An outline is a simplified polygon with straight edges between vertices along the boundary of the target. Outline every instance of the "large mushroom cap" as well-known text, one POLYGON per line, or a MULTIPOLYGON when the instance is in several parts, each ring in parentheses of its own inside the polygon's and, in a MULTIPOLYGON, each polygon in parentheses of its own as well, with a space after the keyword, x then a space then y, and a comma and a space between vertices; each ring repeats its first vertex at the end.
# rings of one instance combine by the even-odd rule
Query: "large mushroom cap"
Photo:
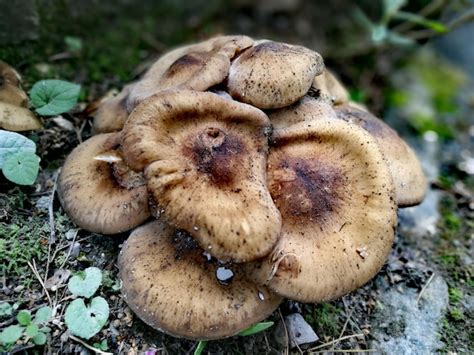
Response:
POLYGON ((131 92, 127 104, 128 110, 131 111, 139 103, 145 99, 163 90, 170 89, 186 89, 200 91, 206 91, 209 87, 222 83, 229 73, 230 61, 236 54, 253 44, 253 40, 246 36, 219 36, 197 44, 182 47, 175 49, 158 60, 148 71, 143 78, 134 88, 131 92))
POLYGON ((427 182, 419 162, 414 152, 397 133, 384 122, 367 111, 361 109, 348 104, 334 107, 338 118, 355 124, 363 128, 371 134, 377 141, 381 150, 385 157, 394 181, 396 192, 396 199, 399 206, 403 207, 415 205, 421 202, 425 195, 427 187, 427 182))
POLYGON ((149 216, 147 191, 142 178, 127 168, 123 162, 111 163, 94 159, 102 154, 111 154, 118 149, 120 138, 119 132, 94 136, 76 147, 66 160, 58 180, 58 193, 63 207, 74 222, 81 227, 89 231, 107 234, 113 234, 126 231, 144 222, 149 216))
POLYGON ((268 284, 269 288, 286 297, 303 302, 317 302, 338 297, 362 285, 375 275, 382 266, 391 248, 396 224, 396 209, 392 178, 376 143, 367 132, 356 126, 342 121, 329 119, 302 123, 274 132, 275 145, 270 152, 268 163, 270 192, 282 216, 282 236, 271 254, 262 260, 251 265, 246 273, 261 284, 268 284))
POLYGON ((269 126, 268 117, 261 111, 251 106, 226 99, 214 93, 186 91, 170 91, 158 94, 146 100, 132 112, 123 130, 123 151, 129 165, 138 172, 144 169, 149 192, 159 206, 163 208, 163 214, 170 222, 191 233, 199 242, 202 247, 221 260, 247 261, 266 255, 277 241, 281 225, 280 217, 268 191, 266 181, 267 138, 265 133, 269 126))
POLYGON ((27 107, 28 99, 27 94, 20 88, 21 78, 19 75, 14 69, 4 62, 0 60, 0 102, 8 103, 20 107, 27 107))
POLYGON ((263 41, 242 53, 231 65, 228 82, 229 93, 236 99, 263 109, 279 108, 290 105, 305 95, 311 87, 314 77, 323 71, 324 65, 322 58, 319 54, 301 46, 297 46, 271 41, 263 41))
POLYGON ((335 105, 338 105, 349 101, 349 93, 340 81, 336 77, 331 71, 326 68, 321 75, 317 75, 314 79, 312 84, 311 89, 317 91, 321 98, 327 99, 335 105))
POLYGON ((123 284, 122 291, 123 297, 131 308, 144 322, 157 329, 174 336, 192 339, 217 339, 231 336, 270 315, 279 305, 281 298, 272 293, 265 287, 260 287, 245 279, 243 273, 237 269, 223 267, 195 244, 190 236, 184 232, 176 230, 162 221, 155 221, 135 230, 124 245, 119 257, 118 263, 123 284), (218 274, 224 269, 224 277, 218 274))

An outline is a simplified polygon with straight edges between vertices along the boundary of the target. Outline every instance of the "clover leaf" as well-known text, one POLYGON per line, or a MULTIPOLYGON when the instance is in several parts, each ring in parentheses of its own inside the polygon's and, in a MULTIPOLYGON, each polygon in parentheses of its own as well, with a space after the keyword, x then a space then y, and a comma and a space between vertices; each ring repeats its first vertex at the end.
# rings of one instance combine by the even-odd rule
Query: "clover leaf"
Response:
POLYGON ((89 339, 99 332, 106 323, 109 315, 109 307, 105 299, 99 296, 92 299, 91 304, 87 307, 85 304, 83 299, 76 299, 66 308, 65 315, 65 323, 72 334, 85 339, 89 339))
POLYGON ((73 294, 77 296, 81 296, 89 298, 95 293, 100 286, 102 282, 102 274, 101 270, 95 267, 89 267, 79 274, 74 276, 69 280, 68 285, 69 291, 73 294))
POLYGON ((30 98, 32 103, 36 109, 37 113, 46 116, 51 116, 60 114, 68 111, 76 105, 80 91, 80 85, 60 80, 43 80, 34 84, 30 93, 30 98))

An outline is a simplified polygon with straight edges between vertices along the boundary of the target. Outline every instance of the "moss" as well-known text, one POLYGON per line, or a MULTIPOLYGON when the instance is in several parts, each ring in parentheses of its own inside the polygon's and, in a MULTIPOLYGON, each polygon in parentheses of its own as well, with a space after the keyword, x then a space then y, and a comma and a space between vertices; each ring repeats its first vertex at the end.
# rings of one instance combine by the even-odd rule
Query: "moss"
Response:
POLYGON ((312 312, 308 313, 304 316, 306 321, 310 324, 318 335, 322 336, 333 337, 338 337, 341 330, 341 309, 334 305, 330 303, 322 303, 317 305, 313 306, 312 312))

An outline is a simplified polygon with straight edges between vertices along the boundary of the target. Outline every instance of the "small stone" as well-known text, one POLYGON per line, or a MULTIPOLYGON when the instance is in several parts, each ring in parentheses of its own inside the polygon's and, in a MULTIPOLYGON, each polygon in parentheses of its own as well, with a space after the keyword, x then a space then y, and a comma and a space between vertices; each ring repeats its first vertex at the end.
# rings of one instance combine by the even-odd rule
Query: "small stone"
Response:
POLYGON ((287 327, 290 344, 291 348, 305 344, 311 343, 317 341, 319 338, 311 327, 305 320, 302 315, 298 313, 294 313, 289 315, 285 317, 285 322, 287 327))

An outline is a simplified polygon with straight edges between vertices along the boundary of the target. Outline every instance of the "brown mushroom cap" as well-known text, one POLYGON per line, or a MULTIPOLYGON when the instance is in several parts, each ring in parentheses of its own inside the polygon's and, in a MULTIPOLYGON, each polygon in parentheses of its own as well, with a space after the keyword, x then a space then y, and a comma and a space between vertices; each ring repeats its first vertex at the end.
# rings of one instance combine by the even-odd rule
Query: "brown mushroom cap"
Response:
POLYGON ((148 200, 147 192, 142 178, 128 169, 123 163, 112 164, 94 159, 97 155, 117 151, 120 140, 120 133, 111 133, 94 136, 81 144, 73 150, 66 160, 58 180, 58 192, 63 208, 75 223, 88 231, 106 234, 113 234, 126 231, 140 224, 149 217, 148 200))
POLYGON ((15 106, 22 107, 27 107, 28 99, 26 93, 22 90, 20 86, 21 78, 17 72, 11 67, 3 61, 0 61, 0 102, 8 103, 15 106))
POLYGON ((396 208, 393 185, 390 173, 377 144, 369 134, 357 126, 342 121, 330 119, 302 123, 274 132, 275 145, 271 150, 268 160, 269 186, 273 198, 282 215, 282 236, 271 254, 259 262, 248 264, 247 275, 281 295, 302 302, 318 302, 335 298, 353 290, 365 283, 377 273, 384 263, 391 249, 396 223, 396 208))
POLYGON ((312 84, 311 89, 318 91, 321 97, 327 99, 335 105, 345 103, 349 101, 349 93, 343 85, 331 71, 326 68, 321 75, 317 75, 314 79, 312 84))
POLYGON ((216 276, 220 267, 216 260, 199 248, 187 233, 174 229, 162 221, 156 221, 140 227, 134 231, 124 245, 119 257, 118 264, 123 283, 122 294, 131 309, 147 324, 170 335, 192 339, 217 339, 232 336, 253 324, 267 318, 278 306, 282 299, 272 293, 265 287, 260 287, 245 279, 243 273, 235 267, 227 269, 233 277, 227 285, 220 282, 216 276))
POLYGON ((266 255, 277 241, 281 226, 280 217, 268 191, 266 181, 267 130, 269 126, 268 117, 261 111, 251 106, 226 99, 210 92, 178 91, 169 91, 160 93, 146 100, 133 111, 124 127, 122 147, 128 164, 137 171, 144 169, 149 192, 159 206, 163 208, 165 217, 173 224, 191 233, 208 252, 222 260, 247 261, 266 255))
POLYGON ((267 113, 274 128, 279 129, 285 128, 297 123, 305 121, 311 121, 316 119, 333 118, 337 118, 332 105, 328 100, 318 98, 318 99, 308 96, 304 96, 303 98, 294 104, 280 109, 272 110, 267 113))
POLYGON ((315 76, 320 74, 324 68, 324 64, 322 58, 319 54, 301 46, 297 46, 271 41, 264 41, 244 51, 231 65, 228 82, 229 93, 236 99, 263 109, 280 108, 294 103, 308 92, 315 76))
POLYGON ((253 40, 246 36, 219 36, 200 43, 175 49, 158 60, 149 70, 141 81, 133 89, 127 102, 128 111, 130 112, 139 103, 145 99, 163 90, 170 89, 186 89, 200 91, 205 91, 210 87, 219 84, 227 77, 230 66, 230 61, 237 53, 253 44, 253 40))
POLYGON ((377 141, 381 150, 385 157, 394 181, 396 193, 396 199, 399 206, 403 207, 415 205, 421 202, 424 198, 427 187, 427 182, 419 161, 414 152, 396 132, 384 122, 367 111, 361 109, 349 104, 334 107, 338 118, 355 124, 363 128, 371 134, 377 141))
POLYGON ((122 129, 129 114, 127 110, 127 100, 130 92, 135 84, 128 84, 117 95, 105 99, 99 106, 94 114, 93 129, 95 134, 102 133, 106 133, 118 131, 122 129))

